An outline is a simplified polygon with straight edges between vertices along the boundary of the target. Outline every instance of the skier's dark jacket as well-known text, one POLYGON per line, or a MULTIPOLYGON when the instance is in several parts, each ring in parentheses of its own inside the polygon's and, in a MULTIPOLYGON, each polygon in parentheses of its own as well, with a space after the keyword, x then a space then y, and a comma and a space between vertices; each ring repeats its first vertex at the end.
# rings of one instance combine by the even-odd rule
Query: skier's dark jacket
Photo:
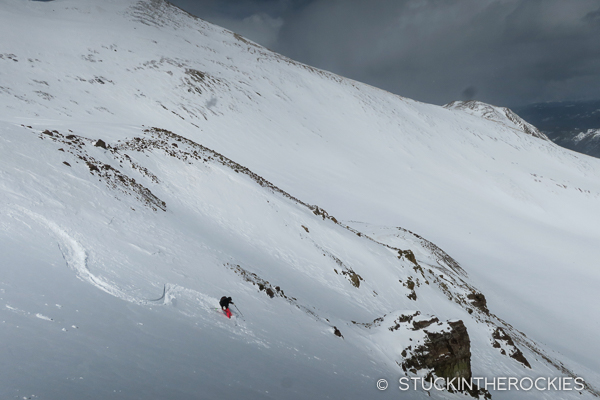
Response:
POLYGON ((223 309, 227 309, 229 308, 229 304, 234 304, 231 297, 229 297, 223 296, 220 300, 220 302, 219 303, 222 308, 223 309))

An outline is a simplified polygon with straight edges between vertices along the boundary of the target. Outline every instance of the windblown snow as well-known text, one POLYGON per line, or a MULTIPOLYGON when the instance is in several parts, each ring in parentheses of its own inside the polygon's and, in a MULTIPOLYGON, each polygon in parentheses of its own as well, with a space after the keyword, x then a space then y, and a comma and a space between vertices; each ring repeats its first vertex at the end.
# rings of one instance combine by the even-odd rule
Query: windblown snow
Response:
POLYGON ((600 161, 559 148, 509 110, 479 103, 453 103, 445 108, 417 102, 289 60, 238 35, 191 16, 162 0, 56 0, 52 2, 0 0, 0 314, 1 398, 235 399, 416 398, 507 398, 558 399, 599 397, 600 365, 598 292, 600 161), (580 390, 474 391, 470 393, 398 389, 400 377, 443 376, 583 378, 586 386, 580 390), (224 295, 232 296, 236 306, 231 320, 219 312, 218 299, 224 295), (378 379, 389 380, 388 390, 377 390, 378 379))

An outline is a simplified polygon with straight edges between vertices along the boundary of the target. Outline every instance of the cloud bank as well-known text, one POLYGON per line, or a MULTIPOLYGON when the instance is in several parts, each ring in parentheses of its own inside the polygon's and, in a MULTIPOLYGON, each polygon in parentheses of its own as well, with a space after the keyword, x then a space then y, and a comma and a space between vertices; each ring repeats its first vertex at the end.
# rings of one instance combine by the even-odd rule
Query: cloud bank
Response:
POLYGON ((499 105, 517 106, 535 102, 600 98, 600 0, 378 0, 367 2, 360 0, 201 0, 177 0, 173 3, 202 18, 234 31, 293 59, 417 100, 438 104, 442 104, 459 99, 476 99, 499 105))

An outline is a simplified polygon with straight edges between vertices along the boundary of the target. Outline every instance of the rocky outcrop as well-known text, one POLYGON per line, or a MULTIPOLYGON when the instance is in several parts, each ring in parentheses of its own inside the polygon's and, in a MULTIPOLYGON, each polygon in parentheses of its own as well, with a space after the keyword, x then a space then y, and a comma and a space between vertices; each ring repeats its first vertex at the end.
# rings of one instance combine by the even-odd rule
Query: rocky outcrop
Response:
POLYGON ((343 338, 343 336, 338 328, 334 326, 333 328, 334 330, 334 335, 338 337, 343 338))
MULTIPOLYGON (((471 342, 466 328, 462 320, 449 321, 445 323, 439 322, 438 318, 423 319, 417 320, 418 313, 402 319, 412 323, 414 331, 422 330, 425 334, 425 340, 421 345, 417 345, 414 349, 410 346, 403 350, 401 354, 404 360, 401 364, 402 369, 407 373, 415 374, 420 370, 430 370, 425 379, 432 379, 438 377, 452 380, 454 378, 470 380, 472 376, 471 367, 471 342)), ((475 398, 491 399, 491 395, 487 390, 475 387, 471 388, 457 386, 456 389, 461 392, 465 392, 475 398)), ((452 388, 448 386, 447 391, 453 392, 452 388)))
POLYGON ((403 258, 403 257, 412 262, 416 265, 418 265, 416 258, 412 250, 398 250, 399 255, 398 258, 403 258))
POLYGON ((487 302, 485 296, 481 293, 474 292, 467 295, 467 299, 469 299, 472 306, 479 309, 481 311, 487 315, 489 315, 489 311, 487 307, 487 302))
MULTIPOLYGON (((466 328, 462 320, 450 321, 447 324, 450 329, 439 332, 431 332, 425 331, 426 337, 424 344, 412 350, 412 356, 404 359, 401 365, 404 371, 409 371, 415 373, 419 370, 426 369, 431 369, 437 377, 451 378, 455 377, 469 379, 471 378, 471 362, 470 339, 466 328)), ((416 329, 418 324, 412 324, 416 329)), ((422 326, 427 324, 419 324, 422 326)))
POLYGON ((102 139, 98 139, 94 144, 95 147, 99 147, 105 149, 105 150, 107 149, 107 145, 106 144, 102 139))
POLYGON ((492 334, 493 342, 493 347, 500 349, 501 354, 507 355, 531 369, 531 365, 525 357, 522 352, 515 344, 512 338, 505 332, 503 328, 497 327, 492 334))
MULTIPOLYGON (((148 178, 154 183, 158 183, 158 179, 146 169, 141 167, 126 155, 121 155, 112 147, 108 145, 101 139, 94 140, 74 134, 63 134, 56 130, 46 130, 39 132, 38 137, 43 140, 51 140, 61 146, 58 150, 71 156, 74 168, 78 168, 76 164, 85 165, 91 174, 96 176, 110 188, 121 194, 125 194, 133 197, 154 211, 160 210, 167 211, 167 206, 165 202, 152 193, 150 189, 128 175, 123 167, 122 163, 128 163, 131 168, 148 178), (102 157, 96 158, 92 155, 99 155, 89 144, 102 149, 111 151, 114 157, 112 165, 101 161, 102 157)), ((64 165, 71 167, 71 163, 63 161, 64 165)))

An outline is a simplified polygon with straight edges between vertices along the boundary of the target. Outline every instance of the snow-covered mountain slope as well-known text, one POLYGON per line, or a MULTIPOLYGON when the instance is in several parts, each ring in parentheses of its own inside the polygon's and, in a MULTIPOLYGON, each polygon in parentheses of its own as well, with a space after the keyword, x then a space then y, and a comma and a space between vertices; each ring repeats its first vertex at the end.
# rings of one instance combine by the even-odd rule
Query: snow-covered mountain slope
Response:
MULTIPOLYGON (((600 163, 526 134, 520 126, 410 100, 288 60, 232 33, 192 17, 163 1, 71 1, 33 2, 2 0, 0 70, 0 221, 2 336, 3 377, 0 392, 3 397, 76 398, 150 398, 364 398, 399 395, 394 383, 400 376, 447 371, 475 376, 583 376, 589 385, 584 391, 520 391, 519 398, 591 398, 600 384, 596 335, 600 313, 593 305, 597 298, 600 225, 595 212, 600 191, 600 163), (221 295, 231 294, 242 313, 230 321, 214 310, 221 295), (388 378, 392 387, 381 393, 374 387, 378 378, 388 378), (434 364, 422 356, 439 352, 434 364), (457 357, 444 358, 444 345, 457 357)), ((492 391, 493 398, 515 398, 515 392, 492 391)), ((457 398, 463 395, 435 391, 437 398, 457 398)), ((420 398, 428 393, 411 390, 401 395, 420 398)))

